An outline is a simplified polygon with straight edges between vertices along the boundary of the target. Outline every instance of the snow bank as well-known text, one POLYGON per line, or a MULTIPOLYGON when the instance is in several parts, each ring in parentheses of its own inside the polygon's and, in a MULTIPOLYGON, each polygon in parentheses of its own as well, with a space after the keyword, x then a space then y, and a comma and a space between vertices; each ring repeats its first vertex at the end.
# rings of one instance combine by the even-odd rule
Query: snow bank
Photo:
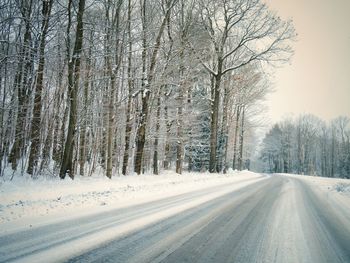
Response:
POLYGON ((329 194, 333 194, 340 193, 344 196, 348 196, 350 199, 350 179, 331 178, 312 176, 308 176, 287 174, 283 174, 283 175, 292 176, 300 179, 304 181, 309 184, 314 186, 320 190, 329 194))
POLYGON ((182 175, 178 175, 173 172, 167 172, 158 176, 148 175, 136 176, 114 177, 110 179, 103 177, 78 177, 73 180, 69 179, 63 180, 44 178, 40 178, 37 180, 32 180, 26 177, 16 177, 11 181, 2 182, 0 186, 0 230, 18 227, 25 224, 32 223, 36 225, 79 216, 142 203, 210 187, 220 185, 261 177, 261 175, 246 171, 242 172, 231 172, 225 175, 221 174, 197 173, 186 173, 182 175))
POLYGON ((317 193, 320 198, 323 198, 324 202, 330 203, 335 208, 343 211, 350 219, 350 179, 330 178, 323 177, 309 176, 289 174, 283 174, 281 175, 290 176, 302 180, 306 183, 311 186, 313 190, 317 193))

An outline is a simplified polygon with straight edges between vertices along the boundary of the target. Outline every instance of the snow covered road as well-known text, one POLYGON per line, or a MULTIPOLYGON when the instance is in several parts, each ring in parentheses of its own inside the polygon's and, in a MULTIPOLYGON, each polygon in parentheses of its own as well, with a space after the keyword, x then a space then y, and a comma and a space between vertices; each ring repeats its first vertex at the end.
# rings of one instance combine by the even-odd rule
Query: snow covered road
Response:
POLYGON ((267 177, 250 177, 246 179, 177 195, 139 205, 112 210, 76 219, 59 222, 29 229, 0 235, 0 261, 37 262, 54 262, 58 261, 81 262, 321 262, 350 262, 350 210, 340 204, 337 199, 299 177, 279 176, 267 177))

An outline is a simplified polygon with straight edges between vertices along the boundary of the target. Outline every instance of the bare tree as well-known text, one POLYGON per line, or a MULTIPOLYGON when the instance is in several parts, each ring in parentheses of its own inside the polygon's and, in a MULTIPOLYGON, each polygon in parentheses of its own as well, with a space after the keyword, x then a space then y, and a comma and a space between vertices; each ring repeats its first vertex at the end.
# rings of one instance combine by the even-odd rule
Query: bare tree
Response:
POLYGON ((83 17, 85 6, 85 0, 79 0, 79 5, 77 13, 77 21, 75 43, 72 55, 70 53, 70 39, 69 34, 71 26, 72 18, 72 0, 69 0, 68 5, 68 15, 67 38, 67 55, 69 63, 68 64, 68 91, 70 100, 69 121, 67 137, 66 139, 62 161, 60 169, 60 178, 64 179, 67 173, 72 179, 74 178, 73 159, 73 152, 75 141, 77 118, 77 94, 79 85, 80 71, 81 54, 83 42, 83 17))
POLYGON ((31 90, 32 81, 31 77, 33 69, 33 57, 34 51, 32 47, 33 43, 32 37, 31 26, 33 7, 33 0, 28 1, 22 1, 19 7, 21 14, 21 20, 24 24, 24 31, 23 38, 18 56, 19 58, 16 73, 14 79, 14 89, 17 94, 17 115, 14 142, 9 157, 9 161, 12 165, 13 170, 17 170, 17 163, 20 157, 23 156, 26 149, 25 140, 25 133, 28 129, 26 124, 27 114, 29 106, 29 101, 31 90))
MULTIPOLYGON (((199 171, 226 171, 233 164, 234 168, 243 168, 249 154, 255 120, 252 116, 266 92, 264 71, 266 65, 287 61, 292 53, 289 44, 295 34, 291 22, 279 19, 259 0, 220 1, 198 0, 127 0, 79 1, 67 0, 64 5, 56 0, 38 1, 26 0, 4 5, 0 17, 1 26, 0 31, 0 124, 0 171, 1 175, 11 167, 15 176, 20 165, 22 174, 26 172, 35 176, 52 174, 63 179, 68 174, 72 179, 78 173, 82 176, 98 172, 110 178, 120 172, 124 175, 134 172, 138 174, 152 171, 159 175, 163 169, 173 169, 180 175, 185 169, 199 171)), ((329 167, 333 166, 335 174, 345 173, 348 144, 347 129, 341 130, 339 125, 334 124, 334 133, 328 126, 323 146, 328 155, 329 167)), ((284 166, 293 169, 294 148, 283 154, 284 166)), ((313 152, 316 148, 315 144, 308 151, 311 155, 307 162, 309 167, 315 164, 313 152)))
MULTIPOLYGON (((213 66, 210 66, 198 53, 198 58, 204 67, 213 78, 214 82, 212 88, 213 100, 212 105, 211 128, 210 151, 210 172, 214 172, 216 168, 217 134, 218 128, 218 118, 220 102, 221 83, 223 76, 228 73, 256 61, 276 62, 279 61, 285 62, 290 57, 292 50, 288 43, 294 36, 294 30, 291 21, 283 21, 271 13, 266 5, 257 0, 244 0, 232 2, 222 0, 220 1, 202 1, 200 8, 202 9, 201 16, 204 29, 212 46, 213 54, 211 58, 213 66)), ((193 44, 192 45, 194 51, 196 50, 193 44)))
POLYGON ((42 95, 43 85, 43 81, 45 62, 45 53, 46 39, 49 27, 49 22, 53 1, 53 0, 47 1, 42 1, 42 20, 40 37, 39 54, 39 62, 38 69, 36 75, 36 79, 35 92, 33 114, 31 128, 31 145, 28 165, 27 172, 29 174, 34 175, 34 169, 37 168, 40 149, 40 139, 41 121, 42 95))
POLYGON ((171 14, 171 10, 176 2, 176 0, 166 0, 165 12, 160 26, 156 36, 154 47, 151 52, 148 72, 146 75, 146 56, 148 45, 147 47, 146 32, 146 6, 147 1, 143 0, 141 6, 141 13, 143 30, 142 51, 142 59, 143 63, 141 91, 142 99, 142 107, 140 112, 139 121, 136 133, 136 152, 135 157, 134 170, 137 174, 141 174, 142 162, 143 154, 145 145, 147 120, 149 111, 150 95, 154 77, 157 60, 158 53, 160 46, 161 42, 161 38, 163 34, 168 18, 171 14))
POLYGON ((130 138, 132 129, 131 118, 131 107, 133 95, 132 93, 133 91, 134 83, 132 75, 132 52, 133 50, 132 43, 131 20, 132 8, 131 4, 131 0, 128 0, 128 19, 127 23, 128 41, 128 67, 127 72, 128 76, 128 95, 126 115, 125 136, 125 143, 123 160, 122 173, 124 175, 128 174, 127 173, 129 158, 130 138))

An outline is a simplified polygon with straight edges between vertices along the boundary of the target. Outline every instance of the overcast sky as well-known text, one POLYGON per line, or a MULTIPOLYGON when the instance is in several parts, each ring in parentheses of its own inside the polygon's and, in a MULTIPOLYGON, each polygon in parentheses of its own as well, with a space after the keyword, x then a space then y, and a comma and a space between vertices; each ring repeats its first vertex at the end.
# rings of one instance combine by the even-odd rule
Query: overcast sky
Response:
POLYGON ((274 123, 289 113, 312 113, 327 121, 340 115, 346 115, 350 117, 350 0, 266 0, 267 4, 283 18, 292 18, 298 35, 298 41, 294 44, 295 52, 291 65, 285 65, 282 69, 277 69, 274 80, 276 92, 268 97, 269 116, 274 123))

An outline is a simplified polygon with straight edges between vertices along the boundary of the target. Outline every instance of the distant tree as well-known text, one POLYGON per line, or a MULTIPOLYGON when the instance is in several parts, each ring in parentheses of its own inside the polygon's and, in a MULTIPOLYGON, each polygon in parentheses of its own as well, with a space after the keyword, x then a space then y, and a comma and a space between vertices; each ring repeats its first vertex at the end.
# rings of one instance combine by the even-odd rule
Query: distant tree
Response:
POLYGON ((348 124, 350 120, 346 117, 340 117, 334 120, 329 125, 312 115, 301 115, 295 120, 287 119, 277 124, 266 134, 262 144, 261 157, 270 172, 281 172, 323 176, 349 178, 349 173, 349 129, 348 124))

